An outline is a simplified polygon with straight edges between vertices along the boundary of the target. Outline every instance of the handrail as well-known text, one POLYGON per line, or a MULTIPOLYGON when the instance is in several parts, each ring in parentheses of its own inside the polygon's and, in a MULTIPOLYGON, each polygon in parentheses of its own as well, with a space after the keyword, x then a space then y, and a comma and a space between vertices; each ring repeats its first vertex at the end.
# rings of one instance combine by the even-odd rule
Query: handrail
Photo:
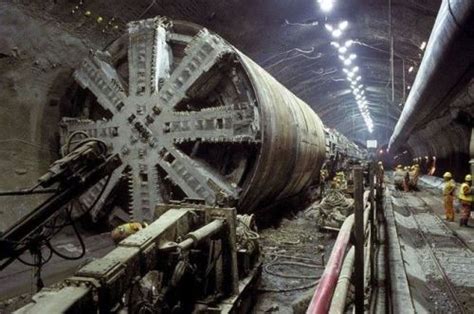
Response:
MULTIPOLYGON (((328 313, 341 270, 345 255, 349 242, 354 222, 354 214, 350 214, 346 219, 342 225, 325 269, 317 286, 313 295, 313 297, 306 313, 311 314, 328 313)), ((370 210, 370 202, 368 202, 369 191, 364 192, 364 228, 367 227, 370 210)))

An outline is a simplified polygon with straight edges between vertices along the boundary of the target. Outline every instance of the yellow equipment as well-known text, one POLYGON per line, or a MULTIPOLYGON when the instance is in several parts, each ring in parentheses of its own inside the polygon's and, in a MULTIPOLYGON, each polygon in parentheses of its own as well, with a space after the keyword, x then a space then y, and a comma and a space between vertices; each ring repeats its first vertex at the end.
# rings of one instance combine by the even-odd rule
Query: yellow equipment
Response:
POLYGON ((111 233, 112 239, 117 243, 131 235, 146 227, 147 225, 145 222, 142 226, 142 224, 137 222, 132 222, 124 224, 123 224, 115 228, 111 233))

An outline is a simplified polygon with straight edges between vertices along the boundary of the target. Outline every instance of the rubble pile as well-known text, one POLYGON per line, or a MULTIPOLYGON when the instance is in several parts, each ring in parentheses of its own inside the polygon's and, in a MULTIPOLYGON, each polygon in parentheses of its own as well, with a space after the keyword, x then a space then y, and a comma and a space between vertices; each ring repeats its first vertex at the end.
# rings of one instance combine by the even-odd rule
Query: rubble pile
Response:
POLYGON ((307 217, 316 221, 317 225, 323 227, 336 228, 340 228, 347 216, 353 213, 354 207, 354 200, 345 196, 339 189, 332 189, 327 191, 326 196, 322 199, 320 203, 311 205, 305 213, 307 217))

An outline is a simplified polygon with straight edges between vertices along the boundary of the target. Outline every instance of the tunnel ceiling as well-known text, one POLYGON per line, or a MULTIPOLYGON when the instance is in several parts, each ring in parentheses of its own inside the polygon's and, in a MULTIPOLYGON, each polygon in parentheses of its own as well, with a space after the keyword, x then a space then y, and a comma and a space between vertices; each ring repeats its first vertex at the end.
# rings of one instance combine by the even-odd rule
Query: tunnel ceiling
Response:
POLYGON ((30 11, 41 12, 41 19, 63 21, 67 31, 79 34, 89 48, 101 48, 117 36, 128 21, 162 15, 194 22, 202 25, 218 33, 257 62, 315 110, 327 126, 337 129, 353 140, 364 143, 366 139, 373 138, 384 144, 388 141, 401 111, 404 100, 414 79, 422 57, 421 43, 428 40, 441 0, 391 0, 392 29, 389 23, 389 0, 361 0, 353 1, 335 0, 335 8, 326 14, 321 11, 316 0, 298 0, 246 1, 228 0, 224 1, 204 0, 138 0, 134 1, 120 0, 111 2, 98 0, 56 0, 52 1, 18 1, 19 5, 30 11), (359 67, 374 125, 374 132, 369 134, 355 102, 336 50, 329 43, 334 40, 324 27, 325 23, 337 23, 346 19, 350 24, 342 38, 355 40, 350 50, 358 56, 355 63, 359 67), (394 40, 394 90, 392 95, 389 34, 391 30, 394 40), (112 20, 120 27, 115 31, 105 30, 94 20, 99 15, 106 21, 112 20), (92 12, 89 18, 84 16, 86 11, 92 12), (412 65, 415 71, 407 73, 412 65), (404 84, 403 69, 406 75, 404 84))

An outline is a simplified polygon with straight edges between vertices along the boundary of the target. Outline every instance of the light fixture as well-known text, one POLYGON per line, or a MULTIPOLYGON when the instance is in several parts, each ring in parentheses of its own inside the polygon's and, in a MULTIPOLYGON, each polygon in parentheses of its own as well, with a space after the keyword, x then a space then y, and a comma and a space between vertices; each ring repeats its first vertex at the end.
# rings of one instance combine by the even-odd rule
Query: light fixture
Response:
POLYGON ((350 54, 349 58, 352 60, 356 59, 357 55, 355 54, 350 54))
POLYGON ((360 89, 364 87, 363 83, 362 85, 361 83, 358 87, 359 89, 360 87, 360 89))
POLYGON ((410 66, 408 70, 409 74, 410 73, 413 71, 414 67, 412 66, 410 66))
POLYGON ((425 49, 426 45, 426 41, 423 41, 420 46, 420 49, 423 50, 425 49))
POLYGON ((329 24, 325 24, 325 28, 330 32, 332 32, 334 30, 332 26, 329 24))
POLYGON ((350 47, 353 43, 353 41, 351 40, 347 40, 344 44, 345 47, 350 47))
POLYGON ((408 86, 407 89, 410 90, 411 88, 411 86, 408 86))
POLYGON ((357 76, 359 77, 355 77, 357 78, 354 80, 359 81, 363 78, 361 76, 357 76))
POLYGON ((337 38, 341 36, 342 35, 342 31, 340 29, 336 29, 331 32, 331 33, 333 37, 337 38))
POLYGON ((349 65, 353 62, 349 59, 345 59, 344 61, 344 65, 348 66, 349 65))
POLYGON ((359 67, 357 66, 356 66, 350 71, 355 72, 359 71, 359 67))
POLYGON ((348 23, 347 21, 343 21, 339 23, 338 28, 341 30, 343 30, 347 28, 348 24, 348 23))
MULTIPOLYGON (((347 75, 348 78, 352 78, 354 75, 354 73, 352 72, 348 72, 347 75)), ((351 60, 347 60, 345 61, 349 61, 351 60)))
POLYGON ((338 51, 339 53, 343 54, 347 52, 347 48, 343 46, 339 48, 338 51))
POLYGON ((331 11, 334 5, 334 0, 318 0, 318 2, 322 11, 324 12, 328 12, 331 11))

